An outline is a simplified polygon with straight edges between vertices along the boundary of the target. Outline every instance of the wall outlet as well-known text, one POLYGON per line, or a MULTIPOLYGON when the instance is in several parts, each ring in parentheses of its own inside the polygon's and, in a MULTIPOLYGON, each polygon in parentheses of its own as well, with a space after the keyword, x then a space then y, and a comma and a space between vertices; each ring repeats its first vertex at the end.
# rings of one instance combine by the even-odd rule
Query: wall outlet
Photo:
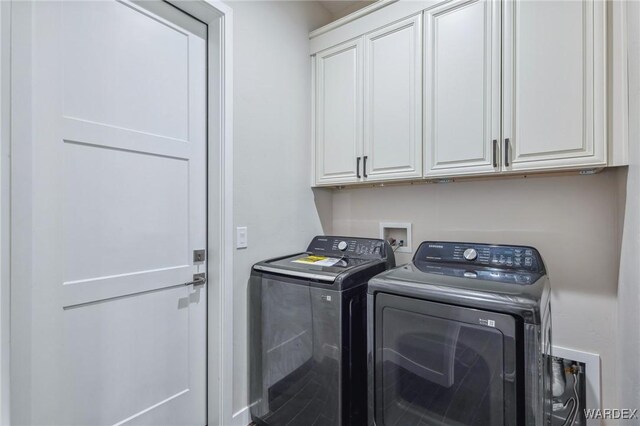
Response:
POLYGON ((239 249, 247 248, 248 246, 248 234, 247 227, 237 227, 236 232, 236 248, 239 249))
POLYGON ((388 242, 393 240, 392 249, 397 253, 412 253, 411 223, 385 222, 380 223, 380 238, 388 242), (403 244, 400 244, 401 240, 403 244))

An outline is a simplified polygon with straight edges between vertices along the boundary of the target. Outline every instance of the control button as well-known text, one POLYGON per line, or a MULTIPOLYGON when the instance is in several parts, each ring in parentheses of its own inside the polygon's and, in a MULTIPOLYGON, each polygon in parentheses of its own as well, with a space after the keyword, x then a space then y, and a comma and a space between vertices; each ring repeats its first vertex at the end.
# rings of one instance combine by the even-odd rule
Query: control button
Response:
POLYGON ((528 256, 532 256, 533 254, 531 249, 527 249, 526 251, 525 249, 525 255, 528 256))
POLYGON ((516 282, 521 283, 530 283, 531 279, 530 276, 524 275, 516 275, 516 282))
POLYGON ((476 259, 478 255, 476 250, 472 248, 469 248, 465 250, 463 254, 464 258, 469 261, 472 261, 476 259))
POLYGON ((525 266, 532 266, 532 258, 530 257, 526 257, 525 260, 525 266))
POLYGON ((340 241, 337 246, 337 247, 340 251, 344 251, 346 250, 348 245, 347 244, 345 241, 340 241))

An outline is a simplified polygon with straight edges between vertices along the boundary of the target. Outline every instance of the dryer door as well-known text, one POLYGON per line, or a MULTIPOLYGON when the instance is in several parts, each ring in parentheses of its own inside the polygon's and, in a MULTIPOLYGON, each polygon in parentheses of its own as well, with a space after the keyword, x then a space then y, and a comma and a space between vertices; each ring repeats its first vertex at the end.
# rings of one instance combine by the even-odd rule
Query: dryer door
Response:
POLYGON ((375 421, 377 425, 519 425, 517 388, 522 385, 516 360, 516 338, 517 322, 513 316, 381 293, 375 296, 374 327, 374 367, 375 421))

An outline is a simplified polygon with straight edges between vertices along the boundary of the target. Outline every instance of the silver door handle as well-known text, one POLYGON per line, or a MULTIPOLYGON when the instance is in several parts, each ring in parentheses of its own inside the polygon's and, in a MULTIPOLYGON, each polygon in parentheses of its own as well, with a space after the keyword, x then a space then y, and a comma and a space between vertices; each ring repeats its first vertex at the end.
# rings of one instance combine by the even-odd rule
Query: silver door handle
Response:
POLYGON ((206 274, 204 273, 198 273, 193 275, 193 280, 188 282, 184 283, 185 286, 194 285, 194 286, 199 285, 205 284, 207 280, 206 279, 206 274))

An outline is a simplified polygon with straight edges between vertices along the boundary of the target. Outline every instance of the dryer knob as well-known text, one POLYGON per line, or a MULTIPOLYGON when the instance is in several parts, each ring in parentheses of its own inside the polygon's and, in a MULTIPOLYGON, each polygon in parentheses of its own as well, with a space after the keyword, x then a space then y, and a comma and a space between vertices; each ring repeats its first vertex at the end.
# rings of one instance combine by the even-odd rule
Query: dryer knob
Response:
POLYGON ((347 248, 348 244, 344 241, 340 241, 337 246, 340 251, 345 251, 347 248))
POLYGON ((466 260, 471 261, 475 260, 477 257, 477 252, 476 250, 472 248, 469 248, 464 251, 463 255, 466 260))

